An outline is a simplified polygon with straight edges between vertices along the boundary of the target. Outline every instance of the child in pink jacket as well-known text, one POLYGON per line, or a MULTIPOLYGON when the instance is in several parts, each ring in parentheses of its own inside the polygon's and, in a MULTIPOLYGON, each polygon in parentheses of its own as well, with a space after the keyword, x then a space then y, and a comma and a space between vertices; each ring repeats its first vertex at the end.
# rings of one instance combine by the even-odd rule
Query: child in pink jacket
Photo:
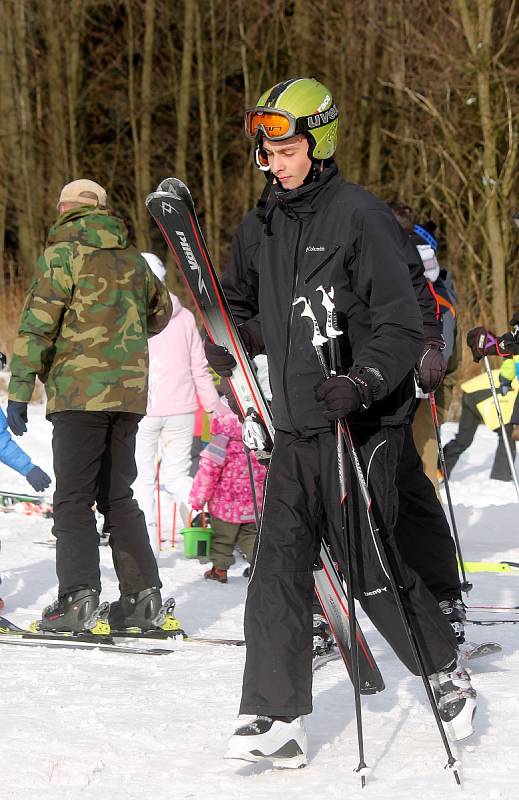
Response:
MULTIPOLYGON (((257 531, 255 523, 254 503, 250 483, 247 459, 242 442, 242 429, 238 417, 230 411, 213 418, 211 425, 212 440, 200 455, 200 465, 191 489, 190 500, 193 509, 202 510, 207 502, 211 518, 212 537, 210 556, 214 566, 204 574, 204 578, 227 583, 227 570, 234 562, 233 550, 237 544, 249 563, 252 559, 253 549, 257 531)), ((258 508, 261 508, 266 469, 258 463, 253 453, 251 455, 258 508)))

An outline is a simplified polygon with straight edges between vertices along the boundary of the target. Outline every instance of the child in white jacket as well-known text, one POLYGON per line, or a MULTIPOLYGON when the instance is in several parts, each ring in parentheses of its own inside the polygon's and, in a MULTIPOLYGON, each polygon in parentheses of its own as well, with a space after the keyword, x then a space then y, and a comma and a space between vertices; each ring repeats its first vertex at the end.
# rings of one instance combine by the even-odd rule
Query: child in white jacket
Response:
MULTIPOLYGON (((149 380, 147 414, 139 425, 136 448, 138 476, 133 488, 140 507, 144 511, 152 548, 157 556, 159 548, 154 492, 158 458, 160 460, 160 486, 175 502, 185 525, 187 521, 188 501, 192 480, 189 475, 191 464, 191 452, 197 396, 206 412, 214 412, 220 401, 209 371, 194 315, 182 306, 178 298, 171 294, 173 312, 170 322, 162 332, 149 340, 149 380)), ((165 277, 165 267, 158 257, 148 253, 142 253, 151 268, 162 282, 165 277)))

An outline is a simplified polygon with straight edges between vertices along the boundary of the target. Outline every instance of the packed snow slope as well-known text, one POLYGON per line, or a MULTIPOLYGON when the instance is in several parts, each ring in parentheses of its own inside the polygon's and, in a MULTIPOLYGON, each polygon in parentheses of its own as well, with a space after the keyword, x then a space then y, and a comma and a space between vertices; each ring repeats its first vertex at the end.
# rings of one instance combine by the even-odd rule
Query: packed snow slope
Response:
MULTIPOLYGON (((445 767, 446 757, 420 681, 409 675, 367 620, 362 623, 388 687, 383 693, 363 699, 366 762, 372 767, 364 791, 354 770, 357 764, 356 730, 352 689, 341 661, 332 662, 316 673, 314 680, 314 713, 306 719, 310 741, 309 767, 292 772, 272 770, 267 764, 241 765, 223 760, 226 741, 236 725, 245 650, 241 648, 180 643, 173 654, 158 658, 101 652, 59 651, 1 645, 1 755, 0 800, 223 800, 309 800, 313 798, 381 800, 421 799, 514 800, 519 797, 519 716, 516 711, 519 682, 519 625, 467 626, 468 638, 475 641, 495 640, 503 645, 503 654, 473 662, 473 682, 479 698, 474 737, 453 748, 460 761, 464 787, 462 793, 445 767)), ((488 480, 496 436, 480 428, 475 443, 458 464, 451 486, 466 561, 519 561, 518 507, 513 486, 488 480)), ((3 613, 20 625, 27 625, 55 595, 54 549, 45 544, 50 537, 51 521, 9 513, 0 513, 2 595, 7 605, 3 613)), ((228 586, 203 581, 203 565, 183 557, 180 544, 164 555, 160 562, 164 593, 176 595, 178 615, 187 632, 219 636, 241 637, 246 583, 241 560, 231 570, 228 586)), ((519 606, 519 575, 473 574, 474 588, 468 599, 470 606, 519 606)), ((29 433, 20 440, 36 462, 51 472, 50 428, 40 407, 32 407, 29 419, 29 433)), ((118 593, 108 547, 101 548, 103 599, 114 600, 118 593)), ((25 479, 0 466, 0 489, 27 491, 25 479)), ((456 426, 445 425, 445 439, 451 438, 456 426)), ((470 614, 490 617, 483 608, 470 614)), ((496 620, 514 613, 492 613, 496 620)))

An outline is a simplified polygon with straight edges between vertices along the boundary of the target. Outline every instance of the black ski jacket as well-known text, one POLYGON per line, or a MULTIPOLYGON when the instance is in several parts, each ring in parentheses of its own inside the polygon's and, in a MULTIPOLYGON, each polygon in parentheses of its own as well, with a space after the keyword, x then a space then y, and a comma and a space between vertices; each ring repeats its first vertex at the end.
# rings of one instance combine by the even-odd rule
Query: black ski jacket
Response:
POLYGON ((301 317, 302 305, 292 305, 301 296, 308 297, 323 333, 327 322, 319 286, 334 287, 339 329, 344 333, 338 338, 342 371, 347 372, 352 366, 377 368, 384 379, 385 396, 349 419, 352 425, 396 425, 405 421, 413 404, 414 392, 412 369, 422 349, 424 333, 421 314, 409 275, 411 252, 417 272, 424 271, 415 248, 410 251, 407 238, 387 206, 361 187, 344 181, 333 161, 323 172, 318 180, 290 192, 279 192, 267 208, 267 222, 257 237, 258 223, 250 214, 242 224, 243 236, 234 239, 230 266, 222 277, 224 290, 237 323, 247 322, 247 330, 255 340, 257 352, 265 351, 268 355, 274 425, 278 429, 307 436, 331 428, 323 413, 325 404, 315 399, 315 388, 322 380, 322 373, 311 341, 312 333, 308 320, 301 317))

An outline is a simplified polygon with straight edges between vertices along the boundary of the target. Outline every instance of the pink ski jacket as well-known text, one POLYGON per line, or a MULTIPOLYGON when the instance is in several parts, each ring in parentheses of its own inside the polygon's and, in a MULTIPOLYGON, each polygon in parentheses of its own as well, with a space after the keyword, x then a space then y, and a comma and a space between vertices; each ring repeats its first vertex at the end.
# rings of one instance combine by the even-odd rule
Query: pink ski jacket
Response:
MULTIPOLYGON (((254 507, 246 456, 243 447, 240 423, 237 416, 230 412, 213 418, 211 425, 212 440, 202 452, 200 459, 200 464, 191 489, 190 502, 194 510, 202 509, 206 502, 211 515, 224 521, 241 524, 255 522, 254 507)), ((261 508, 266 469, 256 461, 254 454, 251 454, 258 507, 261 508)))
POLYGON ((211 377, 203 348, 202 340, 197 329, 194 315, 187 309, 183 307, 177 297, 170 294, 173 305, 172 317, 165 329, 159 334, 149 339, 149 376, 147 416, 168 416, 195 412, 198 406, 197 394, 203 407, 208 412, 214 412, 220 405, 219 398, 211 377))

